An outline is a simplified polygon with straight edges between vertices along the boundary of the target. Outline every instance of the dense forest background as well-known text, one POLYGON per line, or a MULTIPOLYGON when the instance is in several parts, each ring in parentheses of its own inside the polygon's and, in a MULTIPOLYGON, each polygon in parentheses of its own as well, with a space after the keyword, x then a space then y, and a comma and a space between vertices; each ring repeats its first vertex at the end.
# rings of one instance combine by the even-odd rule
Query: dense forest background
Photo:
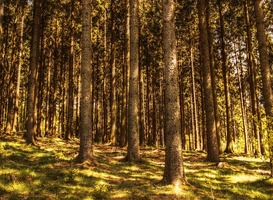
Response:
MULTIPOLYGON (((0 135, 26 133, 28 116, 27 99, 30 87, 34 92, 33 114, 34 113, 35 138, 44 137, 57 137, 69 140, 80 136, 81 60, 82 9, 80 0, 41 0, 38 10, 33 18, 33 2, 28 0, 0 0, 0 135), (36 44, 38 49, 35 55, 31 52, 34 28, 38 33, 36 44), (31 62, 36 62, 33 81, 30 82, 31 62)), ((268 138, 262 81, 255 14, 253 1, 241 0, 206 1, 206 21, 212 85, 217 137, 220 153, 241 153, 268 156, 268 138)), ((94 142, 122 146, 126 146, 128 138, 128 94, 130 69, 129 42, 129 1, 99 0, 92 0, 91 16, 92 104, 92 133, 94 142)), ((195 0, 177 0, 175 14, 180 105, 182 146, 185 150, 207 150, 207 144, 205 103, 206 85, 204 81, 200 37, 199 16, 195 0)), ((139 93, 138 97, 139 141, 140 146, 151 146, 160 147, 165 146, 164 125, 164 74, 162 43, 162 3, 156 0, 139 0, 139 70, 138 83, 139 93)), ((271 0, 264 0, 263 8, 270 69, 272 69, 273 57, 273 5, 271 0)))

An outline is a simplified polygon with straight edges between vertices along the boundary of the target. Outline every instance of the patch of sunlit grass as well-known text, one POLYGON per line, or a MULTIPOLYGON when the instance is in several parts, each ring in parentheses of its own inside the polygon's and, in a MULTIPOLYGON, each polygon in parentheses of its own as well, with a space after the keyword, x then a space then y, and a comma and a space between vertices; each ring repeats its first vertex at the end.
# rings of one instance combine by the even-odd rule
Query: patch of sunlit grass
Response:
POLYGON ((232 183, 240 183, 253 182, 258 180, 262 178, 259 176, 255 176, 248 174, 238 174, 235 176, 230 176, 228 181, 232 183))

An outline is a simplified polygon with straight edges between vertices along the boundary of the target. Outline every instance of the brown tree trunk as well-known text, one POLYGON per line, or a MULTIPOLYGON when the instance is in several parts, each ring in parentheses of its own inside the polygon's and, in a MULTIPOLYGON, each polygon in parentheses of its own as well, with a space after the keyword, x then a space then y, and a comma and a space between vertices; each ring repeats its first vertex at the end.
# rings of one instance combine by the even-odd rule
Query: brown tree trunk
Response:
POLYGON ((248 13, 249 5, 248 0, 245 0, 245 6, 244 4, 246 25, 247 36, 247 40, 248 60, 249 75, 250 93, 251 101, 252 121, 252 131, 254 135, 254 139, 253 143, 254 149, 256 155, 260 154, 260 151, 258 147, 258 142, 257 137, 259 134, 259 130, 257 124, 257 107, 256 84, 256 72, 254 64, 253 52, 252 41, 252 37, 250 20, 249 11, 248 13))
POLYGON ((110 87, 111 91, 110 92, 111 96, 110 98, 111 106, 110 104, 111 114, 111 122, 110 141, 112 145, 116 145, 117 141, 117 108, 116 89, 116 68, 115 64, 116 60, 116 21, 116 2, 115 4, 114 0, 111 0, 111 51, 110 60, 111 76, 110 87))
POLYGON ((125 33, 125 45, 124 52, 125 56, 123 68, 123 81, 122 96, 122 100, 121 125, 121 129, 120 146, 125 146, 126 142, 127 125, 128 107, 127 108, 128 96, 128 78, 130 62, 130 24, 129 26, 130 20, 130 12, 129 14, 130 5, 129 0, 126 0, 126 14, 125 33))
POLYGON ((32 37, 31 45, 30 58, 30 71, 28 83, 27 107, 27 119, 26 130, 27 128, 26 137, 26 142, 29 144, 35 144, 34 137, 36 133, 36 103, 36 99, 37 91, 36 93, 37 79, 37 74, 39 55, 40 33, 40 23, 41 7, 42 1, 34 0, 33 24, 32 37))
POLYGON ((217 1, 218 5, 220 20, 220 29, 221 49, 221 56, 223 80, 224 84, 225 98, 225 107, 226 131, 226 136, 227 134, 226 142, 226 146, 225 153, 233 153, 233 141, 231 129, 231 110, 230 112, 231 106, 230 96, 229 87, 229 72, 227 60, 226 50, 225 31, 224 24, 224 20, 222 14, 222 7, 221 0, 219 0, 217 1))
POLYGON ((92 143, 93 143, 92 136, 92 83, 92 77, 91 54, 91 10, 91 0, 82 0, 82 58, 81 81, 81 87, 80 120, 81 118, 80 125, 80 149, 78 157, 77 156, 76 161, 82 163, 86 161, 95 162, 93 154, 92 143))
POLYGON ((73 79, 74 75, 74 0, 71 0, 70 22, 70 45, 69 64, 69 75, 68 79, 69 83, 68 88, 67 111, 67 124, 66 128, 65 139, 68 140, 74 135, 73 132, 73 126, 74 100, 74 83, 73 79))
POLYGON ((19 102, 20 93, 21 77, 22 59, 23 42, 24 24, 24 19, 25 17, 23 12, 24 12, 23 8, 22 8, 21 12, 22 18, 21 16, 20 31, 19 47, 18 60, 17 78, 17 80, 16 89, 14 107, 14 114, 13 119, 12 128, 11 132, 16 132, 18 129, 18 120, 19 102))
POLYGON ((214 113, 214 103, 213 98, 212 83, 210 67, 209 52, 208 35, 206 23, 206 19, 205 10, 206 12, 205 0, 198 0, 197 4, 199 20, 200 47, 201 55, 201 63, 203 70, 203 77, 204 93, 204 97, 206 121, 207 144, 208 155, 207 156, 207 160, 213 162, 218 162, 219 160, 219 148, 217 140, 216 129, 216 125, 214 113))
POLYGON ((267 118, 267 128, 268 138, 269 152, 271 171, 271 177, 273 177, 273 99, 272 86, 270 74, 271 74, 270 69, 268 56, 267 45, 265 30, 264 20, 263 7, 262 9, 263 4, 263 0, 254 0, 254 9, 256 20, 257 33, 258 45, 260 64, 262 79, 263 86, 262 91, 264 99, 264 105, 267 118))
POLYGON ((176 47, 175 24, 174 18, 175 8, 175 4, 174 0, 163 0, 163 56, 164 70, 165 92, 164 102, 165 110, 164 115, 165 113, 165 126, 164 130, 166 137, 165 163, 164 174, 161 183, 166 184, 172 184, 179 185, 185 182, 185 177, 183 165, 182 147, 181 130, 181 116, 179 104, 179 94, 178 77, 177 56, 176 47))
POLYGON ((130 3, 130 71, 129 90, 129 94, 128 117, 128 144, 127 155, 126 159, 131 162, 139 161, 140 157, 139 152, 139 123, 138 119, 139 111, 139 87, 138 83, 139 79, 139 15, 138 17, 139 11, 139 4, 138 0, 131 0, 130 3))
POLYGON ((219 154, 223 153, 222 152, 221 131, 220 133, 220 121, 217 96, 217 90, 216 86, 217 84, 216 80, 215 67, 215 62, 213 46, 213 37, 211 32, 210 19, 210 1, 208 0, 206 0, 206 7, 207 5, 206 14, 206 21, 208 33, 209 52, 210 58, 210 66, 212 82, 213 97, 214 105, 214 112, 216 124, 216 128, 217 140, 219 147, 219 154))

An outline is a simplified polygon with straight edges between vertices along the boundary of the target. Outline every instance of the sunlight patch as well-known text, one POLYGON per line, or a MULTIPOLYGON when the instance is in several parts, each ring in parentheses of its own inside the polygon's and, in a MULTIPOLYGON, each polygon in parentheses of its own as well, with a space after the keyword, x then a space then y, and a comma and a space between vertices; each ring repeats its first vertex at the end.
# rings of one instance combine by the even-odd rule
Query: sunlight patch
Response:
POLYGON ((239 174, 235 176, 233 176, 229 178, 232 183, 240 183, 249 182, 253 182, 258 180, 261 178, 258 176, 251 176, 248 174, 239 174))

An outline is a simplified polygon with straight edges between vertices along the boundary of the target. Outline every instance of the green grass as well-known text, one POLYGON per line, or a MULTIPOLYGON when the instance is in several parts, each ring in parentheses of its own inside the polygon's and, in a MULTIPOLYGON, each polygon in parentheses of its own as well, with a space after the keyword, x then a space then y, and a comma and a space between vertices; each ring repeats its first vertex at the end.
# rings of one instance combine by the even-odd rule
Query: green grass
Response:
POLYGON ((38 141, 39 146, 37 147, 26 145, 21 137, 17 136, 6 136, 0 140, 0 200, 11 199, 15 200, 28 199, 42 200, 67 199, 73 200, 81 199, 85 200, 94 199, 203 199, 273 199, 273 180, 269 178, 269 163, 261 159, 241 156, 229 156, 225 155, 221 157, 221 161, 224 162, 224 166, 220 168, 213 163, 204 162, 206 156, 204 153, 184 151, 184 159, 185 171, 188 183, 180 187, 176 186, 160 186, 156 184, 161 180, 164 167, 164 151, 152 148, 145 147, 141 152, 143 160, 139 163, 134 164, 123 162, 122 160, 126 154, 126 150, 119 148, 103 145, 94 145, 96 159, 98 162, 98 166, 91 166, 87 164, 78 164, 73 162, 78 150, 79 141, 64 141, 60 139, 52 139, 44 138, 38 141))

